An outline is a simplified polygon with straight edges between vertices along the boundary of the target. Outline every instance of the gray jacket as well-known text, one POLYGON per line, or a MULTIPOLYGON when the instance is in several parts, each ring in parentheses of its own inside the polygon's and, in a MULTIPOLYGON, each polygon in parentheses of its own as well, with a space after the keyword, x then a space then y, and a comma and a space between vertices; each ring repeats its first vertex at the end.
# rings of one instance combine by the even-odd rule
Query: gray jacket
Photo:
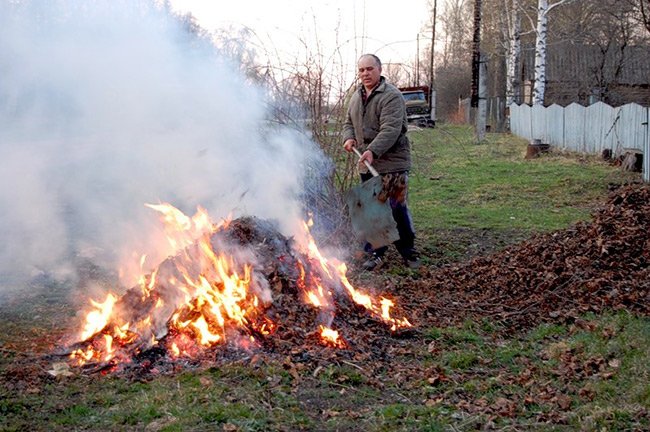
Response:
POLYGON ((364 105, 360 85, 351 98, 348 109, 347 118, 344 125, 343 136, 344 142, 348 139, 356 139, 359 150, 363 153, 366 149, 370 149, 375 157, 373 164, 374 168, 381 174, 410 170, 411 166, 410 144, 406 135, 407 127, 407 120, 405 102, 400 91, 382 76, 379 84, 369 96, 364 105))

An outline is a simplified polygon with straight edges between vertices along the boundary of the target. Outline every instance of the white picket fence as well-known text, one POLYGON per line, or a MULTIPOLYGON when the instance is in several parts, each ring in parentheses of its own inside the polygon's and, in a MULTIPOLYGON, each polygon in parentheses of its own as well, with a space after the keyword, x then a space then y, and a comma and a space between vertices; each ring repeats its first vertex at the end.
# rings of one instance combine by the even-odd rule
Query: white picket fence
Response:
POLYGON ((643 152, 643 177, 646 182, 650 181, 650 109, 633 103, 614 108, 600 101, 587 107, 575 103, 565 107, 554 104, 548 107, 523 105, 510 105, 510 128, 512 133, 529 140, 539 139, 544 143, 563 149, 586 153, 599 154, 606 149, 611 149, 614 155, 620 155, 627 149, 635 149, 643 152))

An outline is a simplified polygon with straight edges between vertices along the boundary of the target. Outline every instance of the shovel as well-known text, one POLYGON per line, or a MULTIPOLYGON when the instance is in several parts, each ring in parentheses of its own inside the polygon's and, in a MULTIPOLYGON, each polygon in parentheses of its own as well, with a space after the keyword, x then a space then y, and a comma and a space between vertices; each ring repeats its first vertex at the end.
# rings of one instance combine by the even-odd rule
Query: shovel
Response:
MULTIPOLYGON (((381 177, 368 161, 364 160, 366 166, 374 177, 349 190, 345 197, 348 208, 353 230, 357 237, 369 243, 373 249, 389 245, 400 238, 399 236, 388 200, 381 202, 378 198, 383 186, 381 177)), ((353 147, 354 152, 361 157, 359 150, 353 147)))

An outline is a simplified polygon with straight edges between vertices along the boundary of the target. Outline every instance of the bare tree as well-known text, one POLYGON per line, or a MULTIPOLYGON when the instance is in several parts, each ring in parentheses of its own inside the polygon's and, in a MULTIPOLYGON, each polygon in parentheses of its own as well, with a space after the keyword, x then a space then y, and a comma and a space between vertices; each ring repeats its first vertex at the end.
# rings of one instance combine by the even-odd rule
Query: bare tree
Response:
MULTIPOLYGON (((438 117, 452 121, 457 121, 459 112, 459 99, 466 98, 470 95, 471 67, 467 54, 471 52, 473 3, 468 0, 446 0, 438 19, 440 26, 440 34, 437 39, 441 41, 442 51, 436 54, 436 95, 437 105, 436 109, 438 117)), ((425 58, 429 60, 428 53, 425 58)))
POLYGON ((650 34, 650 0, 624 0, 624 2, 630 6, 635 12, 635 16, 634 19, 640 23, 646 32, 650 34))
MULTIPOLYGON (((536 19, 539 0, 483 0, 483 9, 481 20, 481 50, 489 56, 490 78, 489 87, 490 97, 504 97, 504 107, 513 102, 523 102, 524 96, 529 97, 528 86, 537 82, 537 103, 549 100, 546 94, 552 90, 553 101, 561 103, 576 101, 583 103, 596 97, 611 104, 630 96, 633 90, 618 83, 643 82, 642 72, 632 66, 632 62, 639 62, 650 40, 650 34, 643 23, 640 0, 591 0, 587 1, 567 0, 549 0, 546 4, 546 35, 539 28, 544 21, 536 19), (541 48, 537 50, 537 73, 543 65, 544 77, 535 77, 535 47, 545 40, 541 48), (543 98, 540 89, 540 85, 544 90, 543 98)), ((437 90, 444 92, 444 87, 451 84, 450 72, 443 67, 451 63, 450 51, 447 47, 437 58, 437 90)), ((500 118, 491 113, 490 124, 498 126, 500 118)), ((501 104, 491 103, 491 108, 501 111, 501 104)), ((447 9, 442 16, 442 21, 448 20, 450 15, 447 9)), ((447 37, 447 27, 443 26, 442 41, 447 37)), ((453 74, 460 75, 460 69, 454 69, 453 74)), ((465 15, 466 23, 472 19, 465 15)))
POLYGON ((452 64, 467 63, 467 54, 471 49, 472 25, 472 8, 473 4, 468 0, 446 0, 444 11, 440 16, 440 20, 442 28, 442 40, 443 46, 441 67, 446 67, 452 64))
POLYGON ((641 14, 641 16, 642 22, 648 32, 650 32, 650 0, 638 0, 638 7, 641 14))
POLYGON ((398 87, 410 85, 413 80, 412 73, 411 71, 413 70, 411 65, 403 63, 386 63, 382 65, 382 73, 386 78, 390 82, 398 87))

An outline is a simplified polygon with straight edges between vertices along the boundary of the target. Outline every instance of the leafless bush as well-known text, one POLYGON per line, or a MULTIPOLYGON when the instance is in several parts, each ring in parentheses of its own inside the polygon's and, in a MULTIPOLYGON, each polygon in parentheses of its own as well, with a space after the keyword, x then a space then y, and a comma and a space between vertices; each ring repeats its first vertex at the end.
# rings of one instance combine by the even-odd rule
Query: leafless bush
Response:
POLYGON ((264 44, 259 36, 251 29, 228 29, 214 35, 216 45, 236 61, 244 74, 252 81, 263 86, 267 92, 267 100, 271 122, 292 128, 310 137, 332 163, 329 167, 317 166, 305 168, 307 174, 304 192, 305 207, 317 214, 322 226, 322 232, 333 238, 345 238, 340 233, 348 229, 347 220, 340 210, 343 206, 342 193, 356 181, 356 164, 342 149, 342 130, 346 114, 347 104, 354 82, 348 72, 350 66, 344 62, 340 45, 326 52, 317 35, 297 37, 294 58, 279 54, 277 48, 264 44))

